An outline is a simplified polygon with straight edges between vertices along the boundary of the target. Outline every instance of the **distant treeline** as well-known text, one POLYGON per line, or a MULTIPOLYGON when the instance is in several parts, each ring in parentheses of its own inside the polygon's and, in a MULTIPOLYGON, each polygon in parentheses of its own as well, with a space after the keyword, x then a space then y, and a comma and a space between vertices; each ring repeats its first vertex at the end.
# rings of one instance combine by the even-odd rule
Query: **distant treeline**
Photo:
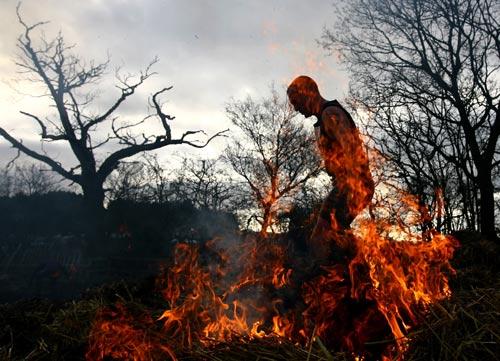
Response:
MULTIPOLYGON (((236 231, 239 225, 233 213, 196 208, 190 201, 156 203, 138 202, 127 200, 117 200, 110 203, 104 219, 100 220, 99 226, 107 240, 106 248, 117 246, 124 249, 133 247, 133 253, 153 253, 165 250, 168 245, 178 241, 203 242, 218 235, 226 235, 236 231)), ((59 237, 66 237, 83 242, 94 235, 91 228, 95 226, 86 214, 82 195, 65 191, 53 191, 49 193, 29 195, 20 194, 10 197, 0 197, 0 221, 1 237, 4 242, 31 242, 41 239, 59 237)))

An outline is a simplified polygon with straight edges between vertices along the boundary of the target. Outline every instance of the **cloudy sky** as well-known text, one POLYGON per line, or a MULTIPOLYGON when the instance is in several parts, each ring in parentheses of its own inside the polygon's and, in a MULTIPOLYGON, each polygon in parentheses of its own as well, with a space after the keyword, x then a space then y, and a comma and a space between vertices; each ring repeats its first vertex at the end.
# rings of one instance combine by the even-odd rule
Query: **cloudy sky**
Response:
MULTIPOLYGON (((59 0, 23 0, 20 13, 28 24, 43 20, 51 21, 43 29, 48 39, 61 30, 67 42, 76 44, 75 52, 85 59, 105 60, 108 53, 111 57, 111 64, 105 81, 100 84, 100 97, 95 105, 95 111, 105 110, 120 93, 113 87, 114 67, 120 67, 125 72, 137 72, 156 56, 161 60, 153 69, 159 74, 150 79, 118 112, 120 119, 135 120, 148 113, 147 100, 150 94, 166 86, 175 86, 164 97, 166 112, 177 117, 172 124, 174 135, 186 130, 204 129, 208 134, 231 127, 224 113, 224 105, 233 97, 239 100, 247 95, 257 98, 266 95, 272 81, 281 90, 297 75, 307 74, 318 80, 323 95, 327 98, 343 98, 347 90, 347 77, 338 64, 334 56, 330 56, 316 44, 324 27, 332 23, 334 13, 333 0, 143 0, 93 0, 64 2, 59 0)), ((39 94, 40 88, 23 80, 17 72, 14 62, 17 51, 16 40, 22 29, 15 15, 17 0, 0 0, 0 15, 3 20, 0 24, 0 125, 22 139, 24 143, 39 149, 38 130, 34 123, 19 113, 20 109, 43 117, 51 113, 45 99, 30 97, 25 94, 39 94)), ((181 148, 167 147, 158 152, 162 159, 167 159, 174 153, 192 152, 205 156, 216 156, 224 145, 221 139, 203 151, 181 148)), ((64 164, 71 165, 71 155, 63 145, 50 149, 64 164)), ((15 155, 4 140, 0 137, 0 162, 15 155)), ((156 126, 152 124, 144 129, 153 132, 156 126)))

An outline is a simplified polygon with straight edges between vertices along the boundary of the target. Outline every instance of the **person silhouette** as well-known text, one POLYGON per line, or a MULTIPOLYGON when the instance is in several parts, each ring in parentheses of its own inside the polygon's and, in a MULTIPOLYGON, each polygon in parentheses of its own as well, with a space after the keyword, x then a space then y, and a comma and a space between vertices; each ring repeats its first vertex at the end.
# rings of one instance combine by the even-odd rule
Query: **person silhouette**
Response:
POLYGON ((309 254, 321 263, 331 258, 333 249, 339 248, 346 250, 353 246, 349 241, 349 237, 342 236, 350 229, 350 225, 355 218, 371 201, 374 191, 374 183, 369 167, 369 161, 357 128, 351 116, 337 100, 328 101, 321 96, 317 84, 312 78, 303 75, 294 79, 290 84, 287 90, 289 100, 294 109, 307 118, 313 116, 317 119, 314 126, 319 152, 323 160, 325 169, 332 179, 332 188, 322 204, 316 224, 308 241, 309 254))

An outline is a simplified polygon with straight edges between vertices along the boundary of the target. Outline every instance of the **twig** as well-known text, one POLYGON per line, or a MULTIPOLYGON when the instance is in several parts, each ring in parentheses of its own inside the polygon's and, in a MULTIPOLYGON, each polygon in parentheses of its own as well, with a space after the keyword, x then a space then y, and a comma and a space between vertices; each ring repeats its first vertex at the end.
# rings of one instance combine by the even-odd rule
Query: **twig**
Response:
POLYGON ((330 352, 327 349, 319 337, 315 337, 315 341, 317 342, 325 356, 326 356, 327 360, 332 361, 334 361, 334 359, 330 352))
POLYGON ((315 338, 316 328, 317 330, 317 326, 316 323, 312 332, 311 337, 309 341, 309 344, 307 357, 306 361, 309 361, 310 359, 311 354, 312 350, 312 346, 315 338))

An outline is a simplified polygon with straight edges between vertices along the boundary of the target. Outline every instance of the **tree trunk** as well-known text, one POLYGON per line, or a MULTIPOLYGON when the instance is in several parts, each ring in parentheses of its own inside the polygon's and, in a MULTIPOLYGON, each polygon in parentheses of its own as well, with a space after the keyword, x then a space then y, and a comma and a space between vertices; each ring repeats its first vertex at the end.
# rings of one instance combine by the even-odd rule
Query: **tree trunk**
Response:
POLYGON ((99 253, 103 250, 101 246, 105 238, 106 224, 104 204, 104 195, 103 184, 96 179, 98 177, 89 177, 86 182, 82 183, 81 185, 83 193, 85 212, 87 233, 86 231, 87 247, 87 253, 90 255, 94 255, 99 253))
POLYGON ((480 220, 481 234, 492 240, 498 241, 495 229, 495 212, 494 193, 494 189, 491 177, 491 172, 488 167, 484 167, 487 169, 479 171, 478 178, 480 197, 480 220))
POLYGON ((272 220, 273 215, 271 210, 271 206, 266 206, 264 209, 263 222, 261 228, 260 234, 261 238, 266 238, 267 236, 267 231, 270 226, 271 226, 272 220))
POLYGON ((104 192, 102 188, 102 184, 98 184, 97 182, 82 184, 83 195, 86 208, 91 211, 97 211, 99 212, 104 210, 104 192))

